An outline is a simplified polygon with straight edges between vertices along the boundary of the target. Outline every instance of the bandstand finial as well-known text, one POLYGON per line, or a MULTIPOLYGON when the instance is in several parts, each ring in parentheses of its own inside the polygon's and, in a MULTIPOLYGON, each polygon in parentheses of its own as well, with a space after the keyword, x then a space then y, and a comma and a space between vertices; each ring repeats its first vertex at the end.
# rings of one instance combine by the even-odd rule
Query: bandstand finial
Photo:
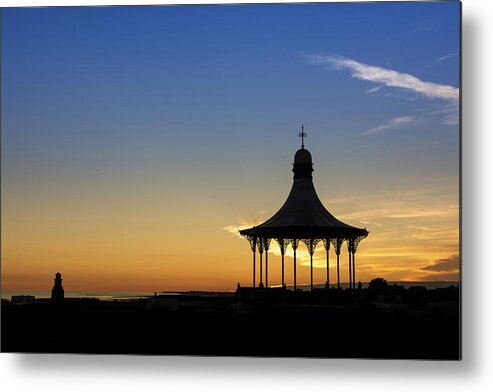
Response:
POLYGON ((303 123, 301 127, 301 131, 298 135, 298 137, 301 137, 302 141, 301 149, 302 148, 304 148, 304 138, 308 136, 307 135, 305 131, 304 133, 304 127, 303 123))

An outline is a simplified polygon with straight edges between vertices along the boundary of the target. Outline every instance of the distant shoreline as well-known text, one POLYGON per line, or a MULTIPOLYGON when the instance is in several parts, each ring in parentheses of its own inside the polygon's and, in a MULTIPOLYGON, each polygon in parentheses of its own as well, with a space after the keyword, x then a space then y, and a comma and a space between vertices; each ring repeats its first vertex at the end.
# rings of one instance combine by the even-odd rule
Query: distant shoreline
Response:
MULTIPOLYGON (((138 291, 112 291, 106 292, 102 291, 98 292, 65 291, 65 298, 96 298, 102 300, 124 300, 146 298, 154 295, 154 292, 138 291)), ((427 282, 407 281, 387 281, 391 285, 395 284, 408 288, 411 286, 422 286, 428 289, 432 289, 448 287, 452 285, 459 286, 461 282, 453 281, 431 281, 427 282)), ((51 298, 51 290, 2 290, 0 298, 10 300, 13 295, 31 295, 37 298, 51 298)), ((158 294, 189 293, 191 292, 228 293, 232 293, 236 290, 230 290, 189 290, 175 291, 169 290, 157 291, 158 294)), ((305 285, 298 285, 298 288, 303 289, 309 288, 309 284, 305 285)), ((363 288, 367 288, 368 282, 361 282, 363 288)), ((341 283, 341 288, 346 288, 349 283, 341 283)), ((324 287, 324 284, 316 284, 315 287, 324 287)), ((292 285, 288 285, 287 288, 292 290, 292 285)), ((333 282, 330 286, 336 286, 333 282)), ((279 286, 273 285, 274 288, 279 286)))

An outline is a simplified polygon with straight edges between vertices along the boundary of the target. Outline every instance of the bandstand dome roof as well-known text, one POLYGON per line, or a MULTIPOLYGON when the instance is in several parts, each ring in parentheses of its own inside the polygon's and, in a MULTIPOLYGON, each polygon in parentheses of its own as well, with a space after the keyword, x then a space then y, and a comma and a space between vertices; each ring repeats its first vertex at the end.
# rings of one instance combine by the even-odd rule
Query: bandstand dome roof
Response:
POLYGON ((324 206, 317 195, 312 178, 313 167, 311 153, 303 147, 295 153, 293 168, 294 178, 292 187, 287 199, 280 209, 269 219, 257 226, 239 231, 243 236, 254 237, 296 239, 323 239, 367 237, 368 233, 366 229, 354 227, 339 220, 330 213, 324 206))
POLYGON ((294 161, 295 165, 296 163, 300 163, 311 164, 312 162, 312 158, 311 154, 307 149, 303 148, 300 148, 295 154, 294 161))

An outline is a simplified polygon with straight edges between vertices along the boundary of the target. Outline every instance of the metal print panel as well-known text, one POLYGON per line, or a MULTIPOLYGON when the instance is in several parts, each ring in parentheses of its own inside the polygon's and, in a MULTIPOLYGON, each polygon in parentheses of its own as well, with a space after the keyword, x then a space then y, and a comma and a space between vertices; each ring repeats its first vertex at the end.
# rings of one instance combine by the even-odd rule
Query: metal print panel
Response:
POLYGON ((460 360, 460 33, 461 3, 454 1, 398 2, 102 7, 8 8, 2 10, 2 271, 2 352, 18 352, 431 359, 460 360))

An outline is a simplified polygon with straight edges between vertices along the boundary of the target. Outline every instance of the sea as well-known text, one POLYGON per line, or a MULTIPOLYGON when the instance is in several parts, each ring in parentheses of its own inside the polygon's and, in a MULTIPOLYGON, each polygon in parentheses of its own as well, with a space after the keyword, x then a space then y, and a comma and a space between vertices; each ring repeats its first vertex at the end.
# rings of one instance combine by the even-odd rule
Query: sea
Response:
MULTIPOLYGON (((92 292, 70 291, 65 291, 65 298, 95 298, 104 301, 122 301, 148 298, 154 295, 154 292, 92 292)), ((388 281, 389 285, 395 284, 407 288, 414 286, 421 286, 429 289, 444 288, 452 286, 459 286, 459 282, 455 281, 441 281, 423 282, 401 281, 388 281)), ((51 298, 51 290, 17 290, 11 291, 2 289, 0 298, 10 300, 12 296, 23 295, 29 295, 38 298, 51 298)), ((161 295, 179 295, 184 292, 169 292, 157 292, 161 295)), ((299 289, 306 291, 310 288, 309 284, 298 285, 299 289)), ((315 284, 314 288, 324 288, 325 284, 315 284)), ((349 283, 341 283, 341 288, 347 288, 349 283)), ((362 282, 362 287, 365 288, 368 286, 368 282, 362 282)), ((287 288, 292 290, 292 286, 288 285, 287 288)), ((234 292, 225 290, 219 292, 234 292)), ((335 284, 329 286, 336 288, 335 284)), ((281 287, 274 285, 270 287, 281 287)))
MULTIPOLYGON (((88 292, 68 291, 64 291, 65 298, 95 298, 103 301, 126 300, 147 298, 148 297, 154 295, 154 293, 146 292, 88 292)), ((51 298, 51 290, 41 291, 43 290, 14 290, 16 291, 1 290, 1 298, 4 299, 10 300, 12 296, 23 295, 33 296, 38 299, 47 298, 51 298)))

